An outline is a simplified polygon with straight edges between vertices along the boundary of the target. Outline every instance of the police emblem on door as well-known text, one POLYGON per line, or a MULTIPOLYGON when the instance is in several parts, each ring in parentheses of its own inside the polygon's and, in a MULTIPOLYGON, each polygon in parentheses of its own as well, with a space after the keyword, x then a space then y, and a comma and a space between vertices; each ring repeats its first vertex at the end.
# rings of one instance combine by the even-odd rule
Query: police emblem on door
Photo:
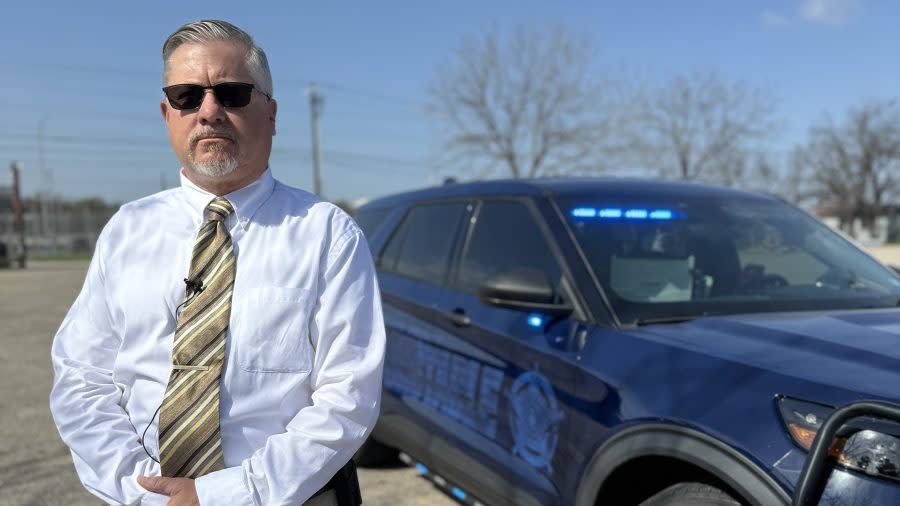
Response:
POLYGON ((509 396, 511 408, 510 421, 514 443, 513 452, 534 467, 545 470, 548 474, 552 472, 551 461, 557 445, 559 433, 559 423, 565 416, 558 408, 553 388, 547 379, 535 372, 527 372, 520 375, 510 387, 509 396))

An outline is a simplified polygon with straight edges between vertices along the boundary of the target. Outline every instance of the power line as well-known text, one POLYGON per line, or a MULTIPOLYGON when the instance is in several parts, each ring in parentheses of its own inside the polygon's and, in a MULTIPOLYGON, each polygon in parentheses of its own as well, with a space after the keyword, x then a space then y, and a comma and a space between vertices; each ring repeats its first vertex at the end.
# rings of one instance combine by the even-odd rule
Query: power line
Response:
POLYGON ((159 116, 152 114, 132 115, 106 111, 98 111, 94 109, 87 111, 72 110, 62 111, 57 108, 53 108, 52 111, 37 109, 34 104, 28 103, 22 103, 0 102, 0 108, 7 110, 19 110, 27 112, 31 116, 38 114, 52 115, 54 118, 59 117, 77 118, 81 119, 93 117, 100 118, 107 120, 111 119, 116 120, 130 121, 134 122, 159 124, 159 116))
MULTIPOLYGON (((67 144, 65 140, 56 144, 46 144, 44 148, 47 154, 58 156, 88 154, 95 156, 118 155, 154 155, 160 153, 172 153, 171 148, 163 145, 155 146, 150 144, 144 145, 119 145, 96 141, 79 141, 73 144, 67 144)), ((0 138, 0 148, 8 151, 23 150, 37 150, 40 146, 34 141, 29 140, 25 142, 17 141, 5 142, 0 138)))
MULTIPOLYGON (((372 176, 382 178, 375 174, 379 172, 396 172, 398 167, 392 166, 388 167, 379 165, 369 164, 363 164, 338 160, 326 160, 326 166, 335 166, 344 169, 348 169, 355 172, 363 172, 372 176)), ((424 165, 417 170, 404 169, 404 172, 411 175, 419 175, 426 176, 430 173, 424 165)))
POLYGON ((140 157, 97 157, 83 156, 79 157, 68 155, 58 155, 54 156, 46 156, 49 165, 53 165, 64 168, 67 164, 76 162, 80 165, 88 164, 99 165, 115 164, 122 165, 126 165, 130 163, 151 163, 170 162, 175 158, 172 156, 166 156, 150 157, 146 156, 140 157))
MULTIPOLYGON (((82 73, 107 75, 117 79, 126 76, 138 76, 143 77, 150 76, 161 77, 161 70, 153 71, 146 69, 128 69, 98 66, 78 65, 68 63, 46 62, 17 62, 10 60, 0 59, 0 65, 13 65, 18 71, 22 68, 35 68, 56 69, 82 73)), ((336 92, 397 104, 401 104, 418 108, 423 107, 423 104, 412 101, 408 99, 368 89, 343 85, 331 82, 325 82, 314 80, 318 86, 336 92)), ((311 81, 295 78, 287 78, 276 81, 280 84, 302 86, 311 81)), ((103 81, 109 82, 110 78, 103 81)))
POLYGON ((391 104, 400 104, 416 108, 420 108, 424 111, 423 104, 415 102, 405 99, 367 90, 340 85, 332 83, 317 83, 322 87, 340 93, 352 95, 387 102, 391 104))
MULTIPOLYGON (((80 97, 92 97, 104 99, 113 99, 110 103, 116 103, 126 100, 130 103, 137 103, 140 101, 145 101, 152 98, 161 100, 163 96, 161 88, 133 87, 111 89, 91 87, 87 89, 70 85, 69 92, 76 94, 80 97)), ((0 93, 6 95, 13 94, 18 97, 23 97, 26 95, 33 95, 42 99, 46 94, 48 90, 28 85, 15 83, 10 84, 8 83, 0 88, 0 93)))
MULTIPOLYGON (((120 149, 154 147, 169 152, 169 145, 166 141, 134 138, 114 137, 88 137, 53 135, 43 135, 44 140, 48 143, 53 142, 78 146, 99 146, 104 148, 115 146, 120 149)), ((398 158, 373 154, 336 150, 322 150, 322 157, 326 162, 331 159, 350 159, 352 163, 371 163, 376 162, 391 165, 403 165, 417 168, 426 166, 425 162, 421 160, 398 158)), ((4 137, 21 139, 29 141, 21 144, 35 147, 35 139, 32 135, 14 132, 0 132, 0 140, 4 137)), ((302 149, 275 147, 272 154, 287 155, 311 156, 310 150, 302 149)), ((98 153, 98 159, 102 159, 102 153, 98 153)))
MULTIPOLYGON (((95 138, 65 135, 45 135, 44 139, 50 141, 62 143, 87 144, 98 144, 105 145, 108 143, 117 143, 121 145, 149 146, 158 146, 163 147, 169 145, 162 141, 157 141, 146 139, 109 137, 104 138, 96 137, 95 138)), ((29 134, 23 134, 16 132, 0 132, 0 136, 11 138, 31 139, 33 136, 29 134)))
POLYGON ((0 65, 10 65, 15 66, 17 70, 23 68, 42 68, 66 70, 72 72, 81 72, 97 74, 106 74, 119 77, 126 75, 144 76, 153 75, 161 77, 161 71, 152 71, 144 69, 131 69, 96 66, 77 65, 68 63, 48 62, 37 62, 33 61, 23 62, 11 61, 13 60, 0 59, 0 65))
POLYGON ((379 161, 380 162, 395 165, 404 165, 419 168, 427 165, 425 161, 418 160, 389 157, 378 155, 350 152, 329 150, 324 152, 326 159, 331 158, 339 158, 354 160, 361 162, 379 161))

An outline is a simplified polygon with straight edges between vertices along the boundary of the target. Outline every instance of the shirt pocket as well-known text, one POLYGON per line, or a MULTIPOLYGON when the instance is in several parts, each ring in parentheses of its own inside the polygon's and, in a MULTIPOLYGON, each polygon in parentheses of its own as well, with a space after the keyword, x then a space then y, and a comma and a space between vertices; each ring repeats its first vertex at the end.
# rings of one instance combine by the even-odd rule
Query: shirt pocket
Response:
POLYGON ((236 332, 232 332, 233 349, 240 368, 245 371, 259 373, 307 373, 311 370, 312 352, 309 336, 309 320, 313 298, 309 290, 297 288, 273 287, 250 288, 240 300, 240 306, 236 307, 239 319, 234 322, 236 332))

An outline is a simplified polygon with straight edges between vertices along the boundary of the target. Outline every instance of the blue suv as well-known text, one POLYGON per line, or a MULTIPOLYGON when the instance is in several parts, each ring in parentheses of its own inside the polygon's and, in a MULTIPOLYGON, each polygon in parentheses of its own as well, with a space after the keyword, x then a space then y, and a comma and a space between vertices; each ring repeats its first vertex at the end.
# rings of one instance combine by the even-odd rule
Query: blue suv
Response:
POLYGON ((360 208, 356 218, 369 239, 379 272, 388 335, 382 413, 366 452, 396 448, 463 503, 501 505, 663 505, 900 504, 900 368, 900 277, 806 213, 773 196, 697 184, 617 179, 541 179, 455 184, 378 199, 360 208))

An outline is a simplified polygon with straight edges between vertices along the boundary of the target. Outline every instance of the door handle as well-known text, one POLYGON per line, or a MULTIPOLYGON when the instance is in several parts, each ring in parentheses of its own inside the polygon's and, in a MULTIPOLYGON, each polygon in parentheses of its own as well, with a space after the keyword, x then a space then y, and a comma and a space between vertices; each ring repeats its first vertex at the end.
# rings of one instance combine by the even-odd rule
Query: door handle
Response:
POLYGON ((444 317, 452 322, 455 326, 462 327, 467 327, 471 325, 471 319, 465 314, 464 310, 460 309, 456 309, 452 311, 448 311, 443 313, 444 317))

